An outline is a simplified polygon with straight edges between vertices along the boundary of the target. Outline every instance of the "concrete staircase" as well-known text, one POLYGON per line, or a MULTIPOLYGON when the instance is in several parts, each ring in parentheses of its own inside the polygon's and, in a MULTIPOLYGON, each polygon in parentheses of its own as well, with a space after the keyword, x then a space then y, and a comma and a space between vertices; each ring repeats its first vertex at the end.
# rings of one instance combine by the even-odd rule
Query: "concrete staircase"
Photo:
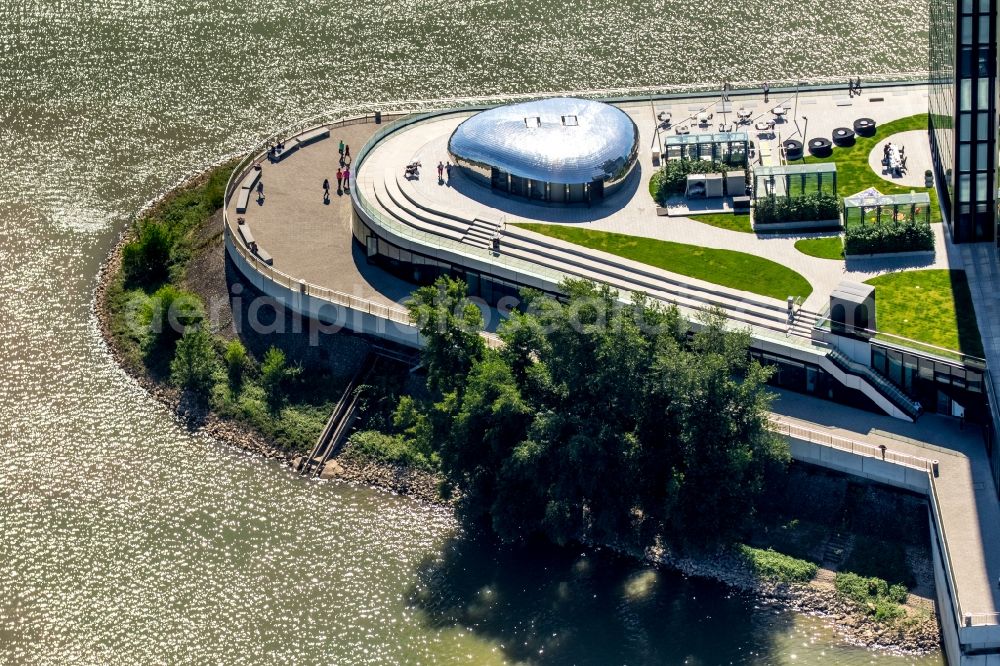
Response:
POLYGON ((569 276, 608 284, 623 293, 642 292, 653 298, 700 312, 713 307, 723 309, 734 323, 768 329, 781 334, 809 338, 819 315, 799 309, 790 324, 785 302, 735 291, 674 275, 641 263, 581 247, 510 225, 502 229, 499 221, 465 211, 451 210, 441 204, 428 201, 398 170, 385 169, 381 177, 372 178, 365 190, 383 212, 407 227, 467 245, 471 251, 493 258, 492 241, 497 232, 501 235, 499 256, 515 259, 569 276))
POLYGON ((854 361, 836 349, 831 349, 827 356, 835 365, 846 373, 858 376, 911 420, 915 422, 924 411, 920 403, 912 399, 889 380, 872 368, 854 361))
POLYGON ((462 241, 473 246, 483 248, 490 248, 492 244, 492 240, 500 230, 500 226, 498 222, 476 218, 469 227, 462 241))

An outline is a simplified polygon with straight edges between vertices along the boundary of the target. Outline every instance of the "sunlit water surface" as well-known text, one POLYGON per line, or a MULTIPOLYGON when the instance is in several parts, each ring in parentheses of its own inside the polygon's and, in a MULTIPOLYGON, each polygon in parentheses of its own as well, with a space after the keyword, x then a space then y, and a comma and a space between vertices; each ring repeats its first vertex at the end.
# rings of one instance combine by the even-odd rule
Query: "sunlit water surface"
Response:
POLYGON ((715 6, 689 0, 503 1, 498 0, 350 2, 162 0, 0 0, 0 145, 5 146, 0 204, 0 442, 0 663, 62 664, 289 663, 688 663, 934 664, 941 660, 878 656, 845 646, 816 620, 762 609, 711 584, 695 583, 596 554, 505 551, 460 534, 449 513, 365 489, 300 482, 275 465, 246 457, 189 433, 115 367, 101 344, 90 312, 95 272, 117 233, 142 204, 186 174, 245 149, 270 130, 337 105, 382 100, 617 86, 676 86, 711 80, 750 81, 906 74, 924 69, 927 2, 923 0, 835 2, 756 0, 715 6))

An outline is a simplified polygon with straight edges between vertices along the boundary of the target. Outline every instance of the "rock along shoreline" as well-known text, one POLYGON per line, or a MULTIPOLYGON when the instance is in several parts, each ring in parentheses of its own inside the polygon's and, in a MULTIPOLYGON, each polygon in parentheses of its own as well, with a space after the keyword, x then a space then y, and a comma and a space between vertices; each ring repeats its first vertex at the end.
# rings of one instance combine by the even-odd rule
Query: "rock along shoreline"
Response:
MULTIPOLYGON (((743 561, 728 551, 697 557, 678 557, 663 551, 642 553, 628 547, 611 545, 613 550, 690 576, 714 580, 742 593, 753 595, 761 604, 823 618, 849 644, 891 654, 910 655, 930 654, 940 650, 940 633, 935 615, 919 619, 904 626, 875 622, 852 602, 840 597, 830 582, 785 583, 762 580, 751 572, 743 561)), ((169 195, 199 185, 222 165, 218 164, 183 180, 148 203, 122 231, 99 270, 92 306, 102 340, 115 363, 155 399, 169 409, 192 431, 207 435, 225 444, 262 458, 277 461, 292 471, 301 455, 280 449, 251 427, 234 420, 223 418, 189 400, 176 388, 153 379, 145 370, 130 364, 112 332, 107 290, 121 271, 123 247, 133 238, 138 223, 153 213, 169 195)), ((438 491, 442 479, 430 473, 375 461, 359 461, 343 455, 343 449, 327 465, 320 478, 331 479, 407 496, 427 504, 451 507, 455 502, 442 499, 438 491)))

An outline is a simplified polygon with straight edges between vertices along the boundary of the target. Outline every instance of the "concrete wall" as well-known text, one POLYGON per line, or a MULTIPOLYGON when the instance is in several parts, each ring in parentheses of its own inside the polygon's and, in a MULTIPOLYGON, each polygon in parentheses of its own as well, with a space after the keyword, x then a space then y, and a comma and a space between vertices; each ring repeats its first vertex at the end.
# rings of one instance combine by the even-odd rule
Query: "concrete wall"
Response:
POLYGON ((792 457, 796 460, 813 464, 844 473, 850 474, 873 481, 924 494, 930 493, 928 473, 923 470, 914 469, 893 463, 833 448, 829 446, 787 437, 790 446, 792 457))
POLYGON ((270 279, 259 272, 237 251, 232 246, 234 240, 231 234, 226 234, 226 245, 227 253, 245 279, 260 291, 278 301, 291 311, 316 320, 333 330, 346 329, 356 333, 369 335, 418 349, 422 346, 419 334, 415 326, 394 321, 342 305, 331 302, 292 290, 270 279))

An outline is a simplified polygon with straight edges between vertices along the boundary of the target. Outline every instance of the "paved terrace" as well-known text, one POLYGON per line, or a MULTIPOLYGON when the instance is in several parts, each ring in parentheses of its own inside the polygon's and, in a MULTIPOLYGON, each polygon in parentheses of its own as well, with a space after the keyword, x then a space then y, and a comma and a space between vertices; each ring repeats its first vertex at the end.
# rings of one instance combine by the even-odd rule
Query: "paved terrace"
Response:
MULTIPOLYGON (((828 302, 829 294, 843 278, 860 281, 900 267, 943 268, 961 265, 961 259, 949 248, 942 226, 936 224, 937 250, 934 260, 881 259, 852 261, 847 271, 843 263, 810 257, 794 249, 795 239, 823 234, 755 235, 721 229, 681 217, 656 217, 655 204, 648 195, 648 182, 653 173, 652 150, 657 146, 655 114, 663 110, 671 112, 676 123, 703 109, 715 112, 714 124, 723 118, 710 101, 690 100, 670 103, 648 102, 621 105, 640 128, 639 174, 630 186, 592 207, 544 205, 495 193, 468 180, 455 169, 450 183, 438 183, 434 166, 448 159, 446 144, 451 132, 467 115, 451 116, 414 125, 387 138, 370 154, 363 166, 359 185, 367 200, 378 203, 389 214, 406 214, 407 203, 391 196, 393 184, 388 182, 389 198, 381 191, 382 182, 402 175, 405 164, 418 159, 425 167, 420 179, 411 181, 413 204, 472 219, 479 217, 507 222, 541 221, 751 253, 785 265, 803 275, 815 288, 804 307, 817 312, 828 302)), ((835 127, 850 126, 857 117, 872 117, 878 124, 927 111, 927 92, 923 86, 896 89, 868 89, 863 97, 851 99, 837 92, 811 92, 798 98, 797 114, 776 126, 777 141, 800 135, 802 129, 808 129, 807 138, 830 135, 835 127), (800 119, 808 115, 808 124, 800 119)), ((794 97, 772 97, 766 105, 759 96, 733 98, 732 108, 746 107, 758 117, 771 119, 770 109, 777 105, 796 107, 794 97)), ((915 165, 926 151, 926 141, 915 143, 912 132, 898 139, 907 146, 915 165)), ((762 302, 764 297, 711 286, 740 298, 762 302)), ((545 242, 563 247, 569 245, 546 237, 545 242)), ((696 283, 693 279, 672 275, 681 282, 696 283)), ((715 131, 715 124, 701 131, 715 131)), ((536 236, 519 230, 518 235, 536 236)), ((759 142, 751 128, 751 137, 759 142)))

